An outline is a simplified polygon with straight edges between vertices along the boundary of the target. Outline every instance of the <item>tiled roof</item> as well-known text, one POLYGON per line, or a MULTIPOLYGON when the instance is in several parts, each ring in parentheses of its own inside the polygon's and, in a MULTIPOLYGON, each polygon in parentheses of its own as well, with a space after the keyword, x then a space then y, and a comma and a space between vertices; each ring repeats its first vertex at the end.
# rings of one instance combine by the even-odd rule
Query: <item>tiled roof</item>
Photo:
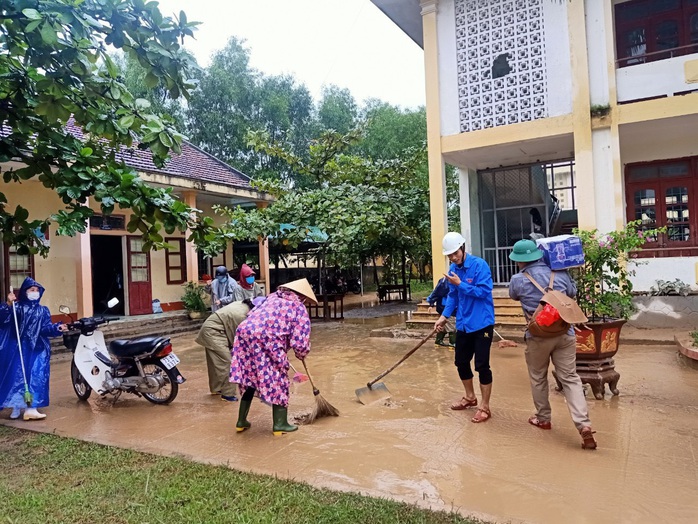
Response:
MULTIPOLYGON (((116 155, 117 159, 122 161, 127 165, 137 170, 150 173, 163 174, 229 186, 249 188, 250 177, 200 149, 189 142, 183 141, 181 145, 181 154, 171 154, 170 158, 162 168, 156 167, 152 160, 151 151, 138 149, 138 144, 135 140, 130 148, 122 146, 116 155)), ((75 137, 82 138, 83 131, 71 118, 65 129, 75 137)))

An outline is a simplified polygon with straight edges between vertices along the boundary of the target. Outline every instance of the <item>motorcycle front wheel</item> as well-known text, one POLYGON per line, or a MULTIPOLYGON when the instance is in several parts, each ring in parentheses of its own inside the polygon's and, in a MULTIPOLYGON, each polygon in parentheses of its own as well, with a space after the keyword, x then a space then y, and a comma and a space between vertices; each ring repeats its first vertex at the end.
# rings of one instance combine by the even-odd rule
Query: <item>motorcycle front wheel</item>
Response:
POLYGON ((73 360, 71 363, 71 381, 76 395, 80 400, 85 401, 91 396, 92 389, 81 374, 73 360))
POLYGON ((156 392, 152 393, 141 393, 145 398, 152 403, 162 405, 171 403, 176 397, 178 393, 178 384, 175 376, 173 372, 165 368, 160 361, 150 361, 152 362, 142 364, 145 375, 161 376, 164 380, 164 386, 156 392))

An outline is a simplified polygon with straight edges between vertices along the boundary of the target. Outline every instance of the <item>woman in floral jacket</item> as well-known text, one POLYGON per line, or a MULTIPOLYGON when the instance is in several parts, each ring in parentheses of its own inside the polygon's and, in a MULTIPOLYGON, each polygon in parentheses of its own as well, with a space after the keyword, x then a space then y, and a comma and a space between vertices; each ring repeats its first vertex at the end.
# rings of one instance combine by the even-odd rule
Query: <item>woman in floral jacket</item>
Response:
POLYGON ((232 352, 230 381, 238 384, 242 393, 238 420, 236 426, 238 433, 247 430, 251 425, 246 419, 255 392, 265 402, 273 406, 273 431, 276 436, 297 430, 297 426, 289 424, 287 420, 287 411, 290 383, 288 376, 289 365, 287 351, 292 348, 296 357, 301 360, 310 352, 310 319, 305 305, 307 301, 318 302, 307 279, 301 279, 280 286, 278 290, 267 298, 265 303, 251 311, 247 317, 237 328, 232 352))

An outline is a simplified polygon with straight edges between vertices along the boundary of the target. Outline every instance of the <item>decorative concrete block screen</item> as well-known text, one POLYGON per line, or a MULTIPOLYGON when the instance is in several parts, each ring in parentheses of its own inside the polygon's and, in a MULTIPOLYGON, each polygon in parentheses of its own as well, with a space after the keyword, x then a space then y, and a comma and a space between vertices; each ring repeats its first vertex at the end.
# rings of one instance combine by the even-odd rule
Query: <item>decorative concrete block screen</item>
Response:
POLYGON ((544 0, 455 0, 458 91, 461 133, 544 118, 548 116, 547 85, 544 21, 544 0))

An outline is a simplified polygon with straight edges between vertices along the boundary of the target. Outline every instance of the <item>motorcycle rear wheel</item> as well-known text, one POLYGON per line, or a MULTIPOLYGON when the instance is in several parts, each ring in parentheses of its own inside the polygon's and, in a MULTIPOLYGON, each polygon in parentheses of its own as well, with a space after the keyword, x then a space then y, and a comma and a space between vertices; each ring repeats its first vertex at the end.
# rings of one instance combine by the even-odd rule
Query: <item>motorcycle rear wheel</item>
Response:
POLYGON ((162 363, 158 361, 153 361, 143 364, 143 370, 146 375, 164 376, 165 384, 161 389, 154 393, 142 393, 145 399, 152 403, 162 405, 171 403, 176 397, 178 393, 178 384, 175 376, 173 372, 164 367, 162 363))
POLYGON ((74 391, 79 400, 85 401, 91 396, 92 389, 81 374, 73 360, 71 363, 71 380, 74 391))

